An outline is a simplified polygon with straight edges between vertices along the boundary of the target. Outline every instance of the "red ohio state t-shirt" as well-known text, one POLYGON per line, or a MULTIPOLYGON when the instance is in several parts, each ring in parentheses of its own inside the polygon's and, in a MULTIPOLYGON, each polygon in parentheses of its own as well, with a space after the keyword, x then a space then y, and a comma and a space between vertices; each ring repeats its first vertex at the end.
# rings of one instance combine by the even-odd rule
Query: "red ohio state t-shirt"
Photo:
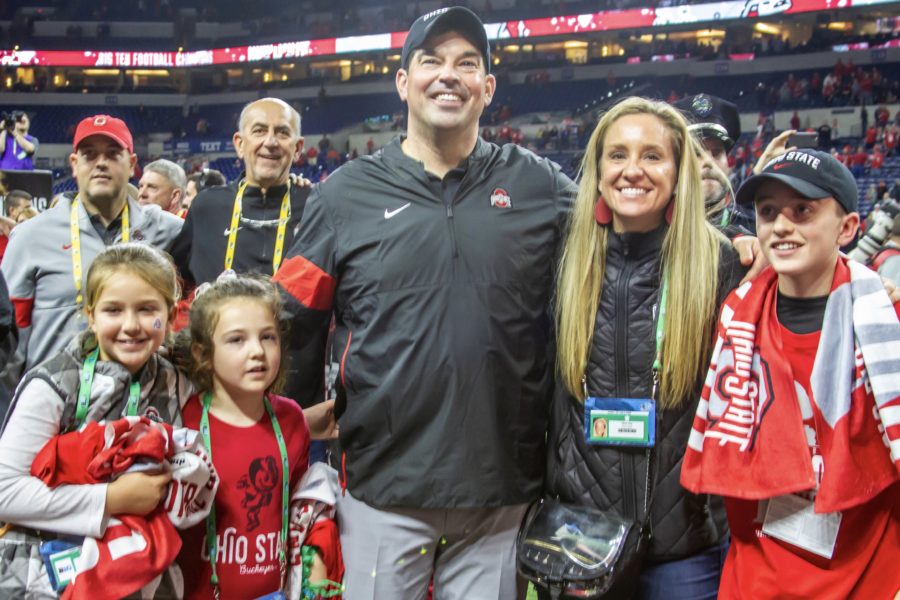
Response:
MULTIPOLYGON (((258 597, 280 589, 279 541, 282 527, 282 478, 281 459, 270 417, 265 413, 257 424, 247 427, 236 427, 219 420, 210 412, 209 419, 213 462, 220 480, 215 502, 217 537, 217 558, 216 565, 221 598, 245 599, 258 597)), ((285 440, 290 468, 290 490, 294 487, 308 467, 309 433, 302 410, 294 401, 278 396, 269 396, 285 440)), ((185 598, 213 598, 213 590, 210 580, 211 572, 206 544, 206 526, 204 522, 182 533, 183 546, 178 558, 185 578, 185 598)), ((183 408, 184 426, 199 429, 202 405, 198 397, 194 395, 183 408)))
MULTIPOLYGON (((893 598, 900 586, 900 485, 896 483, 865 504, 843 512, 832 558, 827 559, 771 537, 761 531, 768 501, 743 500, 725 497, 725 502, 732 539, 722 574, 719 593, 719 599, 805 599, 828 600, 893 598)), ((785 352, 796 382, 810 396, 810 378, 820 338, 820 333, 796 334, 781 326, 781 333, 785 352)), ((811 448, 810 461, 815 450, 816 420, 815 415, 803 422, 811 448)))

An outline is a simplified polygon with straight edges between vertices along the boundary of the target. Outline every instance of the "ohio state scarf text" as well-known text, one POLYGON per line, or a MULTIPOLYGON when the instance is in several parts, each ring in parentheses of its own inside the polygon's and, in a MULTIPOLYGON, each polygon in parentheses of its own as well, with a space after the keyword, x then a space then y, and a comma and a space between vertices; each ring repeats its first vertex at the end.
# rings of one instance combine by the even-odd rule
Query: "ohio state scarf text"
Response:
MULTIPOLYGON (((693 425, 681 471, 681 483, 688 491, 755 500, 817 488, 792 371, 782 341, 776 313, 778 275, 770 268, 729 295, 722 309, 715 348, 693 425)), ((860 505, 900 479, 900 323, 878 276, 864 266, 840 257, 835 272, 810 382, 812 407, 825 466, 815 500, 816 513, 833 512, 860 505)))

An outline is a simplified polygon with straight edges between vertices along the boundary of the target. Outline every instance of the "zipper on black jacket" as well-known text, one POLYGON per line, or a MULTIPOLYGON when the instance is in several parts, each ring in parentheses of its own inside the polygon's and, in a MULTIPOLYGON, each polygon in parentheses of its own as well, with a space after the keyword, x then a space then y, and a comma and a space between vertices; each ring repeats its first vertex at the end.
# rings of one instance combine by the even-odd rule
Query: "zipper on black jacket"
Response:
POLYGON ((352 338, 352 331, 348 330, 346 345, 341 358, 339 370, 340 375, 340 379, 341 385, 345 387, 345 370, 346 360, 349 353, 350 345, 352 338))
MULTIPOLYGON (((629 258, 629 248, 626 241, 623 247, 623 272, 617 281, 615 302, 614 306, 624 308, 616 311, 615 320, 615 353, 616 359, 615 382, 615 389, 617 397, 631 397, 627 379, 627 366, 628 362, 627 345, 628 318, 629 312, 627 308, 627 294, 632 268, 629 258)), ((631 451, 625 450, 622 457, 623 503, 626 514, 635 519, 640 519, 637 508, 637 491, 634 479, 635 463, 635 457, 631 451)))
POLYGON ((632 267, 628 259, 628 249, 627 245, 623 248, 624 256, 624 266, 622 275, 617 280, 615 306, 624 308, 616 311, 615 320, 615 351, 616 361, 615 384, 616 394, 620 397, 630 397, 630 392, 627 380, 627 336, 628 326, 627 293, 632 267))
MULTIPOLYGON (((262 258, 267 263, 271 263, 274 253, 274 247, 277 237, 277 226, 275 230, 267 229, 263 229, 263 240, 262 258)), ((280 212, 270 216, 270 207, 267 202, 268 198, 265 195, 262 200, 262 215, 264 220, 269 221, 271 216, 277 218, 280 212)))
POLYGON ((457 259, 458 255, 458 248, 456 236, 455 231, 455 227, 453 219, 453 214, 452 205, 448 203, 446 206, 446 211, 448 222, 452 251, 452 257, 457 259))

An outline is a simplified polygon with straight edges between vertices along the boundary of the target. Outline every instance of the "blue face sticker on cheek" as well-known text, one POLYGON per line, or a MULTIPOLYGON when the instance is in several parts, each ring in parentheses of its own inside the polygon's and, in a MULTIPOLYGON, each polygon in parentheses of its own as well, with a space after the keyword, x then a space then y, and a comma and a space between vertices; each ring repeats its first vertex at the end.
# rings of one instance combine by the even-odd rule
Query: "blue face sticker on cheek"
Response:
POLYGON ((153 325, 154 329, 158 330, 162 329, 162 324, 161 319, 158 318, 154 321, 153 325))

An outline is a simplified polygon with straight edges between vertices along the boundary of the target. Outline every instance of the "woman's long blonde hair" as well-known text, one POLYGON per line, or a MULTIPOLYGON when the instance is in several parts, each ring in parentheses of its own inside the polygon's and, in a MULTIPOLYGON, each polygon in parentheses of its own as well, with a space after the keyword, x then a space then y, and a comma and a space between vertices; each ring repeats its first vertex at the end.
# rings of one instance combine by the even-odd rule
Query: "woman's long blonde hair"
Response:
MULTIPOLYGON (((613 123, 627 115, 650 114, 662 121, 670 134, 678 170, 673 200, 676 204, 673 219, 664 238, 661 260, 661 272, 669 279, 661 356, 659 400, 663 408, 677 407, 693 390, 707 368, 715 320, 720 235, 706 221, 697 143, 689 133, 683 116, 668 104, 633 96, 617 104, 601 118, 590 139, 582 162, 580 184, 560 264, 555 308, 558 332, 558 368, 563 381, 571 394, 584 401, 582 381, 587 365, 602 286, 610 226, 599 225, 594 216, 594 208, 598 198, 599 164, 606 134, 613 123)), ((628 310, 624 305, 615 310, 628 310)))

